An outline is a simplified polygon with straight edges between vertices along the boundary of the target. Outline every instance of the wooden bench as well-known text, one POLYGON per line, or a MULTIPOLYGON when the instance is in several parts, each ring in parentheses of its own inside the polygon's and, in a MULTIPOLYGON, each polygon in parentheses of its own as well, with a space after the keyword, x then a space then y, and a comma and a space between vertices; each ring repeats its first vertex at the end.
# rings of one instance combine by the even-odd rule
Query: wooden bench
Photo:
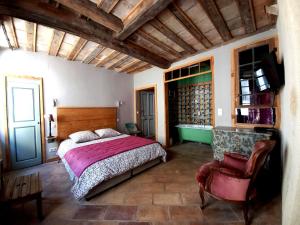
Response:
POLYGON ((0 194, 0 203, 4 205, 19 204, 27 202, 33 200, 37 200, 37 214, 39 219, 43 219, 42 206, 42 187, 38 172, 32 174, 20 176, 4 177, 2 172, 3 170, 2 160, 0 160, 1 189, 0 194))

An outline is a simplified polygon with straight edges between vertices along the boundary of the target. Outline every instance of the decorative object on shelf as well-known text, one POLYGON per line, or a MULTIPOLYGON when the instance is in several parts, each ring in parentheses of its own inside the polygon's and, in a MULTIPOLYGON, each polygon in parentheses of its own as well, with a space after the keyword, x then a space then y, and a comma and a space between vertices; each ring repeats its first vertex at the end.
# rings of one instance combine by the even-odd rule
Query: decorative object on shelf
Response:
POLYGON ((54 120, 53 114, 48 114, 49 128, 49 134, 47 138, 52 138, 53 137, 51 132, 52 126, 51 128, 51 123, 55 121, 54 120))

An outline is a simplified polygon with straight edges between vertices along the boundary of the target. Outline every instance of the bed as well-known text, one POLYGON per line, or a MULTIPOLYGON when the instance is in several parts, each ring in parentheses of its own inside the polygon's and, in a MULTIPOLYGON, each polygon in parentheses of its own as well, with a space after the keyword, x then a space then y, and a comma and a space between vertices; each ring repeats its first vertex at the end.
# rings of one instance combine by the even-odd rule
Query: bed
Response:
POLYGON ((98 194, 119 183, 132 177, 137 174, 166 160, 166 153, 159 143, 133 137, 126 134, 122 134, 112 137, 98 139, 91 141, 77 144, 67 137, 72 133, 83 130, 93 130, 104 128, 111 128, 116 129, 117 123, 117 108, 110 107, 95 108, 57 108, 57 135, 60 145, 57 153, 64 165, 70 177, 74 184, 71 191, 76 199, 80 199, 84 198, 88 200, 98 194), (101 158, 102 153, 104 155, 111 150, 110 146, 114 146, 114 149, 119 153, 92 163, 88 166, 78 172, 74 166, 84 164, 80 157, 75 157, 76 160, 70 160, 70 153, 75 151, 89 149, 90 152, 95 154, 92 160, 97 160, 97 157, 101 158), (103 152, 92 152, 94 146, 101 146, 103 152), (121 149, 128 144, 132 149, 121 152, 121 149), (133 144, 136 139, 137 143, 133 144), (139 142, 143 143, 137 144, 139 142))

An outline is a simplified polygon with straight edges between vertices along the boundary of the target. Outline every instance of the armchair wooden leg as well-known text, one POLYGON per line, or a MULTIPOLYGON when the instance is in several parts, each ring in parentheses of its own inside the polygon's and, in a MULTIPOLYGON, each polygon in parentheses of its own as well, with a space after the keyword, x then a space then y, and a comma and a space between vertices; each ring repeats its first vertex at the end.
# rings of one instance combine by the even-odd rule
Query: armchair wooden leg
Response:
POLYGON ((9 223, 9 219, 11 215, 10 210, 10 204, 6 203, 1 203, 0 206, 0 220, 3 221, 4 224, 8 224, 9 223))
POLYGON ((249 225, 249 220, 248 216, 249 204, 248 202, 245 202, 243 206, 243 211, 244 217, 245 225, 249 225))
POLYGON ((205 204, 204 191, 202 187, 200 186, 199 190, 199 194, 201 199, 201 207, 200 205, 201 209, 204 209, 205 204))

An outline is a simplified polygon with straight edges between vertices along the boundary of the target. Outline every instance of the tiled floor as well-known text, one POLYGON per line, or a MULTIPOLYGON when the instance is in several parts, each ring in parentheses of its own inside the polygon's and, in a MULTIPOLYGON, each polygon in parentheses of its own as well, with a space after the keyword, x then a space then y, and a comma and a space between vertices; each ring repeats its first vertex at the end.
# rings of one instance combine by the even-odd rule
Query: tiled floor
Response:
MULTIPOLYGON (((239 225, 243 224, 243 218, 240 206, 230 204, 215 200, 211 198, 208 199, 209 205, 202 211, 199 206, 200 202, 197 185, 194 178, 196 169, 202 164, 212 159, 212 154, 211 150, 208 146, 195 143, 187 143, 182 145, 174 147, 168 151, 169 159, 167 163, 161 164, 111 189, 89 201, 79 201, 74 200, 70 191, 71 183, 65 170, 62 164, 55 162, 46 164, 21 171, 21 173, 29 173, 33 171, 39 170, 42 178, 44 192, 43 193, 43 202, 45 218, 41 223, 36 218, 36 210, 34 202, 19 206, 14 207, 10 212, 9 219, 11 220, 4 223, 0 220, 0 224, 17 224, 24 225, 28 224, 33 225, 37 224, 54 225, 203 225, 222 224, 239 225)), ((252 220, 252 224, 261 225, 277 225, 281 224, 281 200, 280 196, 267 203, 260 203, 256 202, 252 207, 250 213, 252 220)))

